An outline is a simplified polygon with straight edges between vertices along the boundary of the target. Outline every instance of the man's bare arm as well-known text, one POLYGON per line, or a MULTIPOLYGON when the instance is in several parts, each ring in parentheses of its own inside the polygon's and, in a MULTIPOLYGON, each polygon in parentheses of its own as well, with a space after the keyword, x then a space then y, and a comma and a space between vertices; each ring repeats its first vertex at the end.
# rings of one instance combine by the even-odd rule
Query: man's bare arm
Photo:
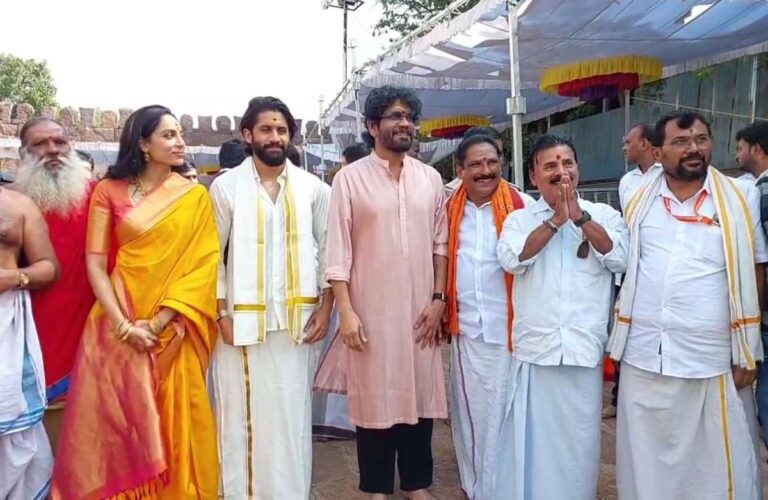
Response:
POLYGON ((16 195, 14 201, 22 214, 22 250, 29 266, 18 270, 4 270, 0 276, 0 289, 6 290, 18 287, 20 280, 20 273, 24 273, 30 280, 25 288, 32 289, 43 288, 52 284, 58 280, 60 271, 58 262, 49 237, 47 224, 39 208, 28 197, 16 195))

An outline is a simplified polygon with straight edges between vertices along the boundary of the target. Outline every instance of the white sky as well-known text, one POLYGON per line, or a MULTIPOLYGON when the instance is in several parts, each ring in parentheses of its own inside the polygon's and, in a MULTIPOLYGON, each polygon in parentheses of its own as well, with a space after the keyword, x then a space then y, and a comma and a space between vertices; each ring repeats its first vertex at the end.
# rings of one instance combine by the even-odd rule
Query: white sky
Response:
MULTIPOLYGON (((0 25, 0 52, 22 57, 47 60, 58 90, 57 97, 60 106, 91 107, 115 111, 120 107, 136 108, 150 104, 164 104, 178 114, 201 115, 241 115, 252 96, 273 95, 284 100, 297 118, 317 119, 319 107, 318 98, 323 93, 327 104, 339 91, 343 83, 342 54, 342 11, 334 8, 322 11, 321 0, 217 0, 213 1, 149 0, 10 0, 3 3, 0 25)), ((381 12, 376 0, 368 0, 358 11, 349 13, 349 36, 357 42, 356 58, 359 64, 382 52, 387 37, 373 38, 372 29, 381 12)))

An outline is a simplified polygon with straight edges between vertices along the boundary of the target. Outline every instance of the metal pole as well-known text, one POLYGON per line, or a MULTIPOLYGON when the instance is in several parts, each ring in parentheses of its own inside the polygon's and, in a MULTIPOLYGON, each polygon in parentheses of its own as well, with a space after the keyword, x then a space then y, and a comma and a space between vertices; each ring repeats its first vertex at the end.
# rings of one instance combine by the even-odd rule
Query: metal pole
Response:
POLYGON ((750 100, 751 104, 750 115, 751 121, 754 122, 756 117, 757 86, 757 79, 759 66, 758 61, 758 55, 753 56, 753 60, 750 85, 750 100))
POLYGON ((324 148, 323 127, 322 120, 324 99, 322 94, 319 99, 319 111, 318 128, 320 139, 320 175, 321 179, 325 180, 324 148))
POLYGON ((344 73, 342 82, 346 82, 349 75, 348 70, 347 38, 348 30, 348 9, 346 0, 342 0, 343 8, 343 69, 344 73))
POLYGON ((526 112, 525 98, 521 94, 520 85, 518 43, 518 8, 521 2, 517 0, 509 0, 508 9, 510 68, 510 96, 507 100, 507 113, 511 118, 513 132, 512 137, 514 182, 521 190, 525 190, 524 176, 522 134, 522 117, 526 112))
MULTIPOLYGON (((629 133, 630 121, 630 101, 631 99, 630 90, 624 90, 624 117, 625 137, 629 133)), ((628 170, 628 164, 625 156, 625 172, 629 171, 628 170)))
POLYGON ((355 117, 356 127, 356 136, 358 142, 362 142, 362 131, 363 133, 362 119, 360 111, 360 72, 356 66, 356 53, 355 55, 356 44, 356 40, 351 40, 350 48, 350 52, 352 67, 352 73, 351 77, 354 95, 355 117))

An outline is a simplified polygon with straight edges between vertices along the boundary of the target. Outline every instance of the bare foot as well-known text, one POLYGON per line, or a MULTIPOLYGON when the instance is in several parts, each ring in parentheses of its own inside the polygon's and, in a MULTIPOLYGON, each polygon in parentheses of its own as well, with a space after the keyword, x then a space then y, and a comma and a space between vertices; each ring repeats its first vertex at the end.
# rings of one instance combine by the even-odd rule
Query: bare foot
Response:
POLYGON ((407 492, 403 492, 403 495, 407 498, 411 500, 438 500, 428 489, 422 489, 414 491, 407 492))
POLYGON ((387 499, 387 495, 385 494, 373 494, 370 496, 370 500, 385 500, 387 499))

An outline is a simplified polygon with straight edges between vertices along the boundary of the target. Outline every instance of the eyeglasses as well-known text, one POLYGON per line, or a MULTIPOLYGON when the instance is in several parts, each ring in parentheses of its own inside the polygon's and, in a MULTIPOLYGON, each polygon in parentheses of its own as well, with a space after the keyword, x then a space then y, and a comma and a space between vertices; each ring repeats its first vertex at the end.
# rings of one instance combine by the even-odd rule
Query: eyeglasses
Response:
POLYGON ((413 114, 396 111, 382 116, 382 119, 391 120, 397 123, 399 123, 404 120, 411 124, 416 124, 414 119, 413 114))
POLYGON ((670 145, 675 148, 680 149, 686 149, 690 148, 691 144, 695 143, 698 148, 703 148, 709 146, 711 142, 711 137, 707 135, 700 135, 692 138, 679 137, 670 141, 666 144, 670 145))

